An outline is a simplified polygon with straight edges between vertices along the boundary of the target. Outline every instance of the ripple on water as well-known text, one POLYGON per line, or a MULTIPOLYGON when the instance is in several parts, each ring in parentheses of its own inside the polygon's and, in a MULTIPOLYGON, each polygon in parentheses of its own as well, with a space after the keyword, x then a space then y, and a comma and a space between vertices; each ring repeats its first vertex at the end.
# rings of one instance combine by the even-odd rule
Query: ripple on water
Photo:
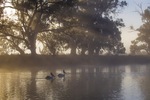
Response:
POLYGON ((4 100, 150 100, 150 87, 149 89, 150 80, 149 75, 150 77, 150 70, 149 65, 139 66, 141 65, 127 65, 125 66, 104 66, 96 67, 98 66, 86 67, 73 67, 75 68, 69 67, 65 67, 65 69, 67 73, 65 77, 61 79, 57 77, 53 81, 45 79, 45 76, 52 72, 57 76, 57 74, 62 72, 61 68, 57 69, 45 70, 24 70, 5 71, 0 69, 0 97, 4 100))

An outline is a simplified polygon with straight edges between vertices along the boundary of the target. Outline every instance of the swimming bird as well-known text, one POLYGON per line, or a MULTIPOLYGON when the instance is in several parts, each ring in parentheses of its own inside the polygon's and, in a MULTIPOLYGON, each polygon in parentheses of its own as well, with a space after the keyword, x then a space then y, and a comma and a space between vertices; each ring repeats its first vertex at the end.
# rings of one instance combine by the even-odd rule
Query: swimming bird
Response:
POLYGON ((66 73, 65 70, 63 70, 63 73, 59 73, 58 76, 60 78, 66 77, 65 76, 66 73))
POLYGON ((55 76, 51 71, 50 75, 46 76, 45 79, 50 80, 56 79, 55 78, 55 76))

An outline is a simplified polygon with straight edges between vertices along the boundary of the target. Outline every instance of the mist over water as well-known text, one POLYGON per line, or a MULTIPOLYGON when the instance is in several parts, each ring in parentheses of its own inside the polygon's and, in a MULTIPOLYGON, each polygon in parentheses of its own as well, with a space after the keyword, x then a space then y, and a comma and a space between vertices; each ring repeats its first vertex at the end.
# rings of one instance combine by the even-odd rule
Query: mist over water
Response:
POLYGON ((149 83, 150 85, 150 77, 149 79, 150 73, 150 65, 123 65, 121 66, 70 66, 57 68, 41 69, 25 69, 27 70, 20 69, 14 70, 0 69, 0 98, 3 100, 149 100, 150 98, 149 91, 150 93, 149 83), (53 80, 46 80, 45 78, 50 72, 54 72, 52 73, 57 77, 53 80), (63 68, 65 70, 67 74, 62 78, 58 78, 57 75, 62 72, 63 68))

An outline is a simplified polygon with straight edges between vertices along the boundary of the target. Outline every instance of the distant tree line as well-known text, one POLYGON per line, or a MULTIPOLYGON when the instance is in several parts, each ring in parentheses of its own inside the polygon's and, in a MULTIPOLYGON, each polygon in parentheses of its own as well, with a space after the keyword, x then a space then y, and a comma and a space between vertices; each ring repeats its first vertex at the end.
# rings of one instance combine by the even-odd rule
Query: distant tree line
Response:
POLYGON ((23 55, 27 53, 27 51, 32 55, 36 55, 37 53, 36 51, 37 45, 41 45, 42 48, 38 51, 42 54, 57 55, 69 49, 70 49, 70 54, 73 55, 79 54, 80 55, 98 55, 103 53, 104 51, 113 54, 121 54, 125 53, 125 48, 121 40, 121 33, 119 29, 124 26, 123 20, 115 17, 123 7, 127 5, 126 1, 112 0, 4 0, 0 0, 0 45, 0 54, 7 54, 14 52, 23 55), (14 11, 13 15, 9 15, 4 12, 7 12, 6 8, 10 8, 14 11))

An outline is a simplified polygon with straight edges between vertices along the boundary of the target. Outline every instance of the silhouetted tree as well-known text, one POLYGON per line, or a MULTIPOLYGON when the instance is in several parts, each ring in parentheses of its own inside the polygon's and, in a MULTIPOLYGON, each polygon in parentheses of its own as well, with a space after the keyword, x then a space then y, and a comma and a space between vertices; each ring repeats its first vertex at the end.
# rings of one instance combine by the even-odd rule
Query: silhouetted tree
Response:
MULTIPOLYGON (((87 50, 89 55, 98 54, 101 49, 112 51, 120 51, 115 49, 119 49, 123 48, 123 44, 122 46, 118 46, 123 43, 121 43, 121 36, 120 38, 121 33, 118 28, 124 26, 122 19, 116 19, 116 21, 113 17, 114 14, 117 13, 118 8, 121 7, 121 8, 127 5, 128 4, 124 1, 112 0, 100 0, 102 1, 96 0, 80 0, 80 1, 76 3, 76 4, 73 8, 66 10, 62 10, 54 16, 53 16, 58 22, 62 24, 62 30, 57 31, 57 34, 64 38, 59 39, 59 41, 64 41, 64 43, 68 44, 68 47, 71 48, 71 54, 74 55, 76 54, 76 49, 79 48, 81 49, 81 54, 85 54, 85 53, 87 50)), ((119 53, 124 53, 125 50, 121 50, 123 51, 119 53)))
POLYGON ((150 54, 150 33, 149 35, 150 31, 150 7, 146 8, 148 9, 145 9, 143 13, 141 13, 141 14, 143 25, 139 26, 141 27, 136 30, 139 31, 138 36, 133 42, 132 40, 132 45, 130 46, 130 50, 132 54, 137 54, 141 52, 143 50, 147 52, 147 54, 150 54))
POLYGON ((114 15, 117 11, 119 7, 122 7, 126 5, 126 2, 122 1, 122 2, 117 1, 119 0, 104 0, 100 1, 96 0, 92 1, 87 0, 88 2, 84 4, 84 2, 82 3, 83 7, 82 9, 85 9, 86 14, 83 16, 82 20, 84 21, 83 23, 83 27, 85 27, 87 31, 91 34, 93 34, 93 37, 91 38, 91 42, 89 42, 88 47, 89 54, 92 55, 96 52, 100 51, 101 47, 103 49, 107 48, 107 50, 112 51, 113 51, 114 47, 119 43, 117 42, 121 42, 121 38, 120 36, 121 32, 119 31, 118 27, 120 27, 124 26, 122 22, 122 19, 116 19, 118 20, 113 19, 113 13, 114 15), (90 5, 91 7, 88 6, 90 5), (101 38, 96 38, 99 37, 101 38))
POLYGON ((35 55, 36 53, 36 43, 37 35, 42 32, 49 31, 50 31, 49 27, 50 21, 50 16, 51 16, 62 8, 65 7, 69 6, 71 7, 73 5, 75 0, 60 1, 54 0, 45 1, 41 0, 13 0, 9 2, 11 6, 9 6, 10 8, 15 9, 14 19, 13 20, 8 19, 5 15, 3 20, 0 24, 3 25, 2 29, 0 30, 1 38, 2 36, 4 40, 5 39, 18 51, 22 54, 24 50, 21 50, 22 48, 23 47, 30 50, 32 55, 35 55))
POLYGON ((36 54, 36 45, 37 37, 43 44, 44 49, 40 51, 46 52, 52 55, 55 55, 63 49, 67 50, 65 49, 71 48, 71 55, 76 55, 77 51, 76 50, 80 51, 80 54, 85 54, 86 51, 90 55, 99 55, 101 50, 107 50, 113 53, 122 53, 126 50, 123 49, 123 45, 121 42, 119 27, 124 26, 122 19, 118 19, 114 18, 114 14, 118 13, 118 9, 123 7, 127 5, 126 1, 110 0, 71 0, 48 0, 44 1, 40 0, 11 0, 9 8, 15 9, 14 18, 11 18, 5 15, 0 23, 1 28, 0 33, 2 40, 9 48, 17 51, 21 54, 25 54, 25 50, 30 50, 31 54, 34 55, 36 54))

